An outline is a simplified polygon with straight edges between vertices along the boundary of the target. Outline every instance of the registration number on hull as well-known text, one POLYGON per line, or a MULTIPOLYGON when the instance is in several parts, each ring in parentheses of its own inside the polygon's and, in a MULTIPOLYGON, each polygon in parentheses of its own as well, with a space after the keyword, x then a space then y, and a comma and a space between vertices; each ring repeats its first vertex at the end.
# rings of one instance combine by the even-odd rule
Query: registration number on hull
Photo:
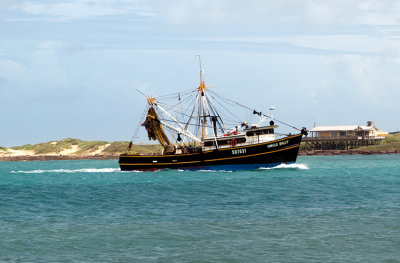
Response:
POLYGON ((246 149, 245 148, 243 149, 236 149, 232 150, 232 155, 245 154, 246 153, 246 149))

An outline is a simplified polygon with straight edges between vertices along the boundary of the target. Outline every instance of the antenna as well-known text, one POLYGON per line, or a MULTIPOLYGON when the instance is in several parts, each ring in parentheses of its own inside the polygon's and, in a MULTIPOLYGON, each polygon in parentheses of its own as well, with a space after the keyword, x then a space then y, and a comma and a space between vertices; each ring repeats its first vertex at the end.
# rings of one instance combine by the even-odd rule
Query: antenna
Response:
POLYGON ((273 120, 273 116, 272 111, 276 109, 274 108, 276 107, 273 106, 269 107, 269 114, 272 120, 273 120))
POLYGON ((199 62, 200 72, 202 72, 202 66, 201 59, 201 55, 197 55, 195 56, 199 58, 199 62))

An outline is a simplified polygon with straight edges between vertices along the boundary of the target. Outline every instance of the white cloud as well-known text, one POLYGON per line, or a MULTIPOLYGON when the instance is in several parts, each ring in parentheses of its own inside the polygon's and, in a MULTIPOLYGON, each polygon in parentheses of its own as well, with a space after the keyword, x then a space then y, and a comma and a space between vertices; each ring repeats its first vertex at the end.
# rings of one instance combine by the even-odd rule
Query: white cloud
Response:
MULTIPOLYGON (((399 4, 394 1, 369 1, 347 0, 324 1, 316 0, 284 0, 280 1, 262 0, 235 1, 227 0, 149 0, 20 0, 10 1, 0 0, 1 20, 16 21, 40 21, 40 23, 9 23, 3 30, 0 53, 0 88, 4 107, 11 107, 22 100, 32 99, 21 110, 22 119, 36 107, 49 112, 44 118, 50 120, 56 118, 46 100, 55 104, 73 101, 78 98, 86 103, 76 102, 77 107, 87 108, 87 100, 107 101, 108 108, 95 114, 101 116, 126 106, 130 110, 141 112, 137 103, 131 103, 131 96, 138 100, 134 89, 138 87, 146 92, 157 94, 180 87, 195 87, 197 83, 197 62, 194 58, 203 43, 207 74, 207 83, 230 94, 261 105, 265 105, 265 98, 273 100, 276 105, 302 115, 298 119, 312 118, 316 112, 323 112, 326 120, 354 121, 355 115, 363 120, 370 115, 364 111, 370 107, 390 128, 399 112, 398 108, 400 79, 400 22, 396 15, 400 13, 399 4), (179 79, 167 88, 165 81, 169 83, 174 72, 178 72, 179 79), (78 20, 73 23, 45 23, 56 21, 68 21, 78 20), (250 91, 261 96, 248 95, 250 91), (86 18, 95 23, 87 23, 86 18)), ((85 118, 79 118, 81 110, 74 111, 71 106, 67 111, 75 112, 74 125, 85 125, 85 118)), ((114 134, 111 128, 122 121, 116 118, 108 130, 104 130, 102 134, 114 134)))
MULTIPOLYGON (((314 30, 328 27, 337 29, 342 26, 353 27, 365 25, 400 25, 400 2, 392 0, 373 1, 357 0, 344 0, 328 1, 306 0, 295 1, 289 0, 276 1, 270 0, 251 0, 243 1, 217 0, 198 0, 194 1, 182 0, 173 0, 169 1, 159 0, 150 1, 136 0, 62 0, 60 1, 22 1, 12 2, 13 9, 21 12, 26 15, 8 17, 8 21, 25 20, 69 21, 76 19, 84 19, 103 16, 132 15, 146 17, 157 17, 171 25, 183 27, 221 25, 229 25, 255 27, 272 27, 280 25, 300 31, 314 30)), ((10 0, 0 0, 0 6, 10 6, 10 0)))
POLYGON ((0 59, 0 70, 1 74, 4 79, 16 79, 20 78, 26 74, 26 68, 22 65, 15 61, 7 59, 0 59))
POLYGON ((400 1, 393 1, 387 0, 385 1, 362 1, 359 3, 359 7, 362 14, 358 18, 358 22, 362 24, 369 25, 378 25, 391 26, 395 26, 400 24, 400 19, 399 15, 400 9, 400 1))
POLYGON ((9 21, 28 20, 39 20, 62 21, 67 21, 77 19, 85 19, 94 17, 107 16, 130 14, 140 16, 151 16, 153 15, 152 11, 143 7, 139 1, 125 0, 116 1, 98 0, 75 0, 71 1, 51 2, 46 3, 28 2, 24 2, 20 4, 14 4, 13 9, 35 17, 14 17, 9 19, 9 21))
POLYGON ((400 69, 400 65, 394 60, 390 58, 380 57, 345 56, 344 59, 349 67, 348 69, 354 81, 352 82, 356 85, 350 88, 356 89, 359 98, 364 98, 366 102, 370 102, 371 107, 377 107, 375 106, 397 108, 400 95, 400 91, 398 88, 400 85, 400 77, 397 73, 400 69))
POLYGON ((14 1, 8 0, 0 0, 0 9, 8 8, 13 2, 14 1))
POLYGON ((67 44, 65 42, 61 41, 46 41, 39 43, 37 46, 37 48, 42 49, 53 49, 66 48, 67 46, 67 44))
POLYGON ((246 36, 242 35, 236 36, 229 36, 201 38, 193 38, 188 40, 212 42, 219 42, 228 44, 230 42, 254 44, 262 48, 266 51, 272 47, 270 46, 284 47, 288 47, 287 52, 316 53, 335 54, 339 55, 348 54, 381 55, 400 56, 400 38, 392 35, 378 36, 367 34, 301 34, 303 35, 273 36, 246 36))
POLYGON ((330 27, 373 25, 399 25, 400 2, 393 0, 372 1, 358 0, 341 0, 329 1, 307 0, 298 1, 286 0, 279 1, 269 0, 262 1, 258 0, 237 1, 223 0, 204 0, 192 1, 182 0, 164 1, 161 0, 148 3, 157 15, 172 25, 186 27, 191 26, 235 24, 239 26, 245 24, 249 24, 255 26, 262 24, 267 26, 282 25, 299 29, 303 31, 317 28, 330 27))
POLYGON ((7 59, 0 59, 0 88, 1 92, 0 101, 2 105, 14 105, 20 103, 24 95, 24 92, 22 92, 23 87, 27 85, 28 79, 29 71, 27 67, 13 60, 7 59))
POLYGON ((286 1, 280 1, 279 3, 275 1, 262 1, 256 0, 240 1, 218 0, 220 1, 210 0, 189 1, 185 0, 165 1, 161 1, 152 2, 151 6, 157 11, 157 15, 171 24, 176 26, 209 25, 219 25, 237 23, 244 23, 249 22, 256 23, 276 19, 282 15, 284 7, 292 17, 291 11, 296 10, 295 6, 299 6, 297 2, 290 1, 290 6, 280 2, 288 2, 286 1))
POLYGON ((348 35, 306 35, 289 38, 288 41, 289 41, 303 47, 314 48, 329 51, 335 51, 352 53, 377 54, 383 54, 400 55, 400 39, 391 38, 377 37, 373 35, 361 35, 350 34, 348 35))

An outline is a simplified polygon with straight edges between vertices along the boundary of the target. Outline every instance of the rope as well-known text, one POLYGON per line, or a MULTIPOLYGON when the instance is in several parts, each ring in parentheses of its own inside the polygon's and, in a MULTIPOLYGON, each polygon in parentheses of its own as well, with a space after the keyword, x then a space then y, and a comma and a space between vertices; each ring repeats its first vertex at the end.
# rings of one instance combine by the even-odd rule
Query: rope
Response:
MULTIPOLYGON (((135 131, 132 137, 131 138, 131 142, 133 142, 136 137, 137 139, 137 135, 141 126, 141 123, 139 122, 135 131)), ((140 120, 144 119, 144 117, 148 109, 148 107, 145 107, 145 108, 140 119, 142 119, 140 120)))
MULTIPOLYGON (((231 102, 232 103, 236 104, 251 111, 255 111, 254 109, 240 103, 232 100, 228 98, 222 96, 212 91, 211 91, 213 94, 220 98, 231 102)), ((269 118, 282 124, 292 128, 296 130, 302 131, 298 128, 286 123, 275 118, 270 117, 270 116, 265 114, 261 112, 260 112, 262 116, 269 118)))
MULTIPOLYGON (((274 121, 291 128, 303 132, 303 130, 263 113, 255 110, 245 105, 220 95, 214 91, 209 89, 205 95, 209 107, 207 107, 208 111, 206 117, 217 116, 221 122, 218 122, 220 130, 224 131, 224 122, 221 120, 224 119, 228 125, 234 125, 241 121, 236 114, 226 108, 230 106, 237 105, 245 109, 246 115, 252 116, 255 114, 268 118, 274 121), (217 110, 214 105, 215 101, 221 108, 217 110), (212 99, 215 96, 214 102, 210 99, 210 94, 212 99)), ((195 94, 198 89, 177 93, 164 95, 156 98, 157 103, 161 105, 169 111, 178 115, 176 119, 182 123, 188 122, 190 117, 195 117, 195 123, 186 123, 186 127, 196 127, 194 130, 194 135, 198 137, 201 132, 201 122, 199 117, 203 116, 202 107, 200 106, 197 107, 197 116, 192 116, 196 109, 194 107, 191 116, 184 112, 195 105, 197 97, 195 94), (168 103, 168 99, 177 99, 179 103, 168 103), (185 121, 186 117, 189 119, 185 121)), ((146 113, 149 110, 145 123, 151 130, 148 134, 150 139, 157 139, 162 145, 166 145, 170 144, 168 138, 159 122, 152 118, 147 117, 151 115, 160 120, 171 122, 162 112, 158 112, 158 117, 153 107, 147 106, 142 115, 141 119, 145 119, 146 113)), ((141 124, 139 123, 134 134, 131 139, 131 143, 135 139, 139 131, 141 124)), ((176 131, 172 131, 167 126, 166 129, 174 137, 176 131)), ((212 122, 207 122, 206 127, 212 129, 213 127, 212 122)), ((139 89, 138 91, 144 95, 139 89)))

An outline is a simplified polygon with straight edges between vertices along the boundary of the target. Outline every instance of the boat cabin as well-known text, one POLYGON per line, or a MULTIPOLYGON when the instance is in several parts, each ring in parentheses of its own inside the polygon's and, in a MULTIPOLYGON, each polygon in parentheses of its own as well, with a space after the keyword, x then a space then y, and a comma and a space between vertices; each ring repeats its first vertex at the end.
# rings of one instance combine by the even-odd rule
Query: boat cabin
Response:
POLYGON ((275 139, 274 129, 278 127, 278 125, 259 127, 255 125, 250 126, 245 128, 241 131, 236 131, 227 133, 222 135, 218 137, 210 137, 204 139, 203 149, 206 151, 211 150, 218 148, 227 148, 237 146, 243 146, 251 144, 271 141, 275 139))

